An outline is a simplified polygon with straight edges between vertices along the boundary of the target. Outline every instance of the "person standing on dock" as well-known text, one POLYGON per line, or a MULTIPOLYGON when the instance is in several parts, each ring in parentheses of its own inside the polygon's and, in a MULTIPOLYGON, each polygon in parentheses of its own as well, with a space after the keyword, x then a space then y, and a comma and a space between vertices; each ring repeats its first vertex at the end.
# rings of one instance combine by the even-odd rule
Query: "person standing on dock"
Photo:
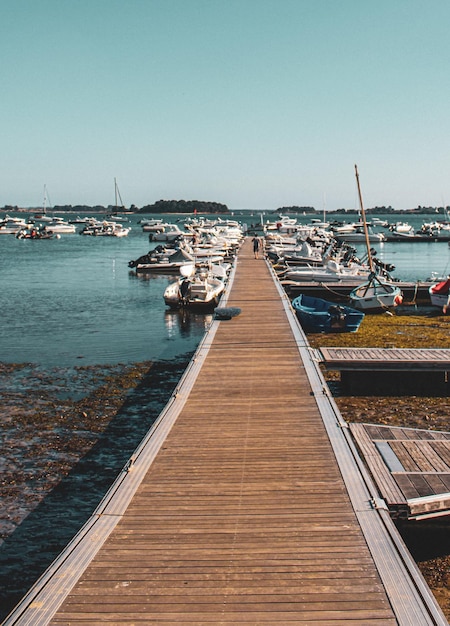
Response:
POLYGON ((257 259, 259 258, 259 254, 260 242, 259 237, 257 237, 255 236, 252 241, 253 243, 253 250, 255 259, 257 259))

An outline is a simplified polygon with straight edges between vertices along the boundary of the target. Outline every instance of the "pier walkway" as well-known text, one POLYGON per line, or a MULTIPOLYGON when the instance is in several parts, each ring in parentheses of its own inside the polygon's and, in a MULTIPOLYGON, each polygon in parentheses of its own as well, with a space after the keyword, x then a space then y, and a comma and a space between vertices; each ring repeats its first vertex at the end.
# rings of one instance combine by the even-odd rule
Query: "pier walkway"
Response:
POLYGON ((6 621, 8 625, 76 624, 217 625, 340 624, 401 625, 447 624, 393 524, 353 446, 350 434, 327 390, 308 345, 286 298, 265 260, 254 260, 249 239, 240 250, 227 305, 241 308, 241 315, 227 321, 214 321, 170 402, 88 523, 6 621))

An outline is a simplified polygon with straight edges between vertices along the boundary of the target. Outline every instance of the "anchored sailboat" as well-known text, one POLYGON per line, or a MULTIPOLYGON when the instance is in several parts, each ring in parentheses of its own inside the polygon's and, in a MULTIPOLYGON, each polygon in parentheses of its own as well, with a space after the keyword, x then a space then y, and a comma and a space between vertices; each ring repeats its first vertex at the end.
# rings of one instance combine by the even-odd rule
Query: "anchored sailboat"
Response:
POLYGON ((47 205, 49 204, 48 193, 46 185, 44 185, 43 204, 43 208, 41 212, 34 214, 34 219, 40 220, 42 222, 50 222, 52 221, 52 217, 48 215, 47 214, 47 205))
POLYGON ((370 272, 368 281, 351 291, 350 296, 351 306, 362 311, 374 311, 386 309, 396 306, 402 302, 403 298, 400 288, 392 282, 381 278, 377 275, 373 261, 365 212, 360 185, 357 165, 355 165, 355 172, 357 184, 361 214, 363 221, 363 226, 367 251, 367 256, 370 272))
POLYGON ((115 202, 113 210, 108 217, 113 220, 127 221, 127 218, 120 213, 126 211, 124 204, 121 197, 119 189, 117 183, 116 178, 114 178, 114 184, 115 202), (120 205, 119 203, 120 200, 120 205))

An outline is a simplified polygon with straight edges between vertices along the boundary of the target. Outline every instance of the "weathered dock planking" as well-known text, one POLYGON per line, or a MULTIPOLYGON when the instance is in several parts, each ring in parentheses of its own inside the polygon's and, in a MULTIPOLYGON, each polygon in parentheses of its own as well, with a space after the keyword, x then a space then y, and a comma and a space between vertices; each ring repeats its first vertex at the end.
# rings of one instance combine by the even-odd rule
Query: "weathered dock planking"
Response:
POLYGON ((330 395, 286 296, 264 260, 254 260, 250 243, 247 239, 239 255, 227 306, 241 308, 241 315, 226 321, 215 320, 170 402, 88 523, 4 624, 80 624, 213 625, 300 624, 448 624, 399 536, 387 510, 357 453, 353 441, 330 395))
POLYGON ((450 371, 450 349, 428 348, 359 348, 337 347, 322 347, 320 350, 324 364, 327 369, 355 371, 366 370, 374 371, 378 370, 387 371, 399 370, 404 371, 450 371))
POLYGON ((323 347, 316 353, 319 359, 327 370, 336 370, 340 372, 341 381, 343 392, 352 395, 403 395, 407 394, 427 396, 450 396, 450 349, 428 349, 414 348, 410 349, 392 348, 365 348, 323 347))
POLYGON ((450 433, 446 432, 368 424, 351 423, 349 427, 367 463, 372 476, 378 487, 381 495, 387 504, 393 518, 410 519, 422 519, 450 514, 450 433))

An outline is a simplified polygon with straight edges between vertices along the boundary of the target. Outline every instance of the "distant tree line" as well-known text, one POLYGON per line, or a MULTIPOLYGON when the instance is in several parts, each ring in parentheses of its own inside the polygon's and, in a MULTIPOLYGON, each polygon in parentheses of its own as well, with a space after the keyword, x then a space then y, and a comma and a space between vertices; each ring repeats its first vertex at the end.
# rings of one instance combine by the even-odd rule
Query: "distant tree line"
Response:
POLYGON ((287 207, 281 207, 274 212, 286 214, 290 213, 299 214, 305 213, 306 214, 312 213, 316 213, 316 209, 314 207, 304 206, 291 206, 287 207))
POLYGON ((145 206, 138 210, 139 213, 212 213, 216 213, 221 214, 230 212, 227 206, 221 203, 195 200, 159 200, 153 204, 145 206))
POLYGON ((61 212, 82 213, 89 212, 98 213, 102 213, 107 212, 107 208, 101 205, 87 206, 89 205, 55 205, 48 210, 51 212, 61 212))
MULTIPOLYGON (((94 213, 99 214, 117 211, 135 213, 155 213, 159 214, 166 213, 206 213, 225 214, 230 212, 225 204, 215 202, 192 200, 160 200, 152 204, 146 205, 139 209, 132 203, 129 208, 109 205, 105 207, 101 205, 57 205, 47 208, 49 212, 61 213, 65 212, 76 213, 94 213)), ((412 209, 396 209, 391 206, 378 206, 366 209, 366 213, 374 215, 379 214, 443 214, 450 212, 450 207, 425 207, 420 205, 412 209)), ((322 214, 322 211, 317 211, 313 206, 294 206, 282 207, 269 212, 275 214, 304 214, 322 214)), ((1 210, 6 212, 35 211, 42 211, 42 207, 32 207, 22 208, 15 205, 5 205, 1 210)), ((359 213, 358 209, 340 208, 336 210, 327 211, 327 214, 344 214, 351 215, 359 213)))

